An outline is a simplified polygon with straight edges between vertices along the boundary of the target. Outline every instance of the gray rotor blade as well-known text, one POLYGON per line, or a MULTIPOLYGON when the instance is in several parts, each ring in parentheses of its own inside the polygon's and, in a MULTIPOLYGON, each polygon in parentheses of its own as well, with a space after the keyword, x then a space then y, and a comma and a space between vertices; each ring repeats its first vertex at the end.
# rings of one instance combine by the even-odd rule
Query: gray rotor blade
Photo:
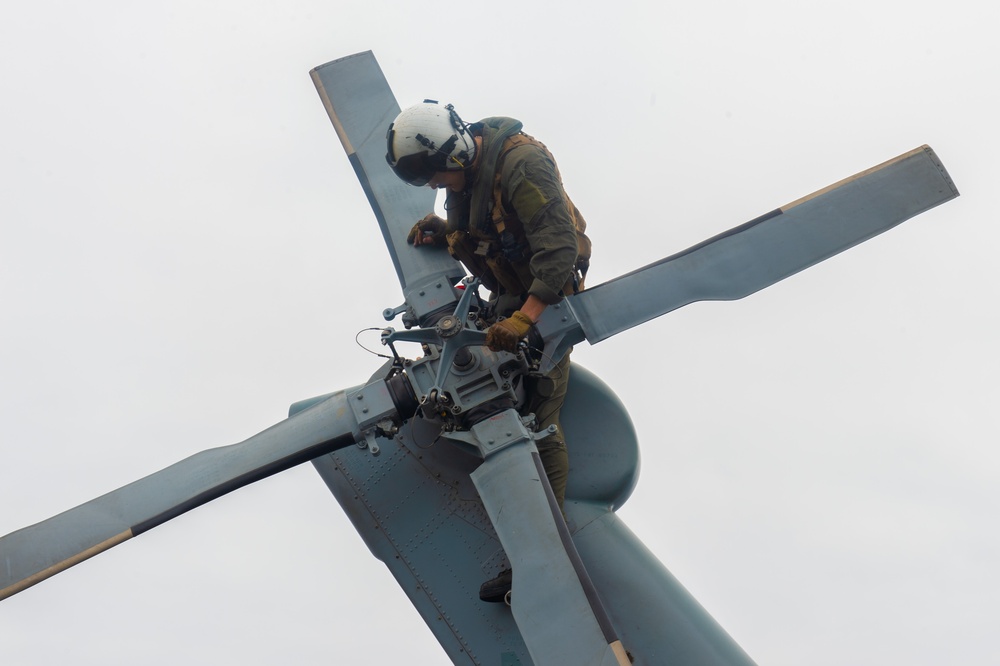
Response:
POLYGON ((354 444, 358 437, 357 422, 347 404, 346 394, 342 392, 238 444, 203 451, 151 475, 53 517, 0 538, 0 601, 63 570, 201 505, 239 488, 327 453, 354 444))
POLYGON ((630 661, 584 568, 548 483, 536 448, 513 409, 471 427, 486 457, 483 463, 470 475, 513 570, 511 612, 533 661, 538 664, 576 664, 598 666, 620 666, 630 661))
POLYGON ((373 54, 369 51, 339 59, 312 69, 311 75, 325 107, 378 221, 407 303, 413 310, 418 322, 425 315, 458 300, 450 287, 464 276, 464 270, 443 248, 423 247, 417 249, 407 243, 407 235, 415 222, 434 210, 435 195, 431 189, 409 186, 396 177, 386 162, 386 131, 401 110, 373 54))
POLYGON ((566 299, 559 308, 549 308, 538 325, 543 337, 559 340, 553 357, 561 357, 561 350, 584 339, 593 344, 649 320, 696 301, 740 299, 879 234, 959 194, 945 168, 928 146, 923 146, 792 203, 677 254, 566 299))

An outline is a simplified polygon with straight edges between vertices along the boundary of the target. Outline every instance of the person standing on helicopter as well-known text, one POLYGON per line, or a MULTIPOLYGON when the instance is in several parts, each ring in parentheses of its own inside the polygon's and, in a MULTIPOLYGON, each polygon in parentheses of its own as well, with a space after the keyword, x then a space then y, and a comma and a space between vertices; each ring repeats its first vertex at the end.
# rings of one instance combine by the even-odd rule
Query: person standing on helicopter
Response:
MULTIPOLYGON (((521 132, 522 122, 506 117, 492 117, 467 125, 451 106, 428 100, 403 110, 387 128, 387 162, 398 177, 409 184, 447 190, 447 221, 431 213, 415 224, 407 240, 417 247, 428 245, 443 246, 491 291, 486 346, 495 351, 515 352, 546 307, 582 290, 592 251, 584 219, 565 192, 555 160, 544 144, 521 132)), ((570 365, 569 353, 545 376, 526 378, 525 404, 519 409, 522 414, 535 413, 537 431, 555 423, 559 432, 536 442, 547 477, 561 509, 564 501, 570 462, 559 418, 568 385, 570 365)), ((479 595, 486 601, 501 601, 510 587, 510 570, 483 585, 479 595)))

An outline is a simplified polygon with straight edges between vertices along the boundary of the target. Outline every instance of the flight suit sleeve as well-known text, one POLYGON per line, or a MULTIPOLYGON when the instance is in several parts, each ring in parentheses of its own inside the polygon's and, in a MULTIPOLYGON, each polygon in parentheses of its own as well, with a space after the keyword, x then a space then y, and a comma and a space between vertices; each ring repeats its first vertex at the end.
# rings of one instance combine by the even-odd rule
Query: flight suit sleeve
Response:
POLYGON ((564 296, 562 290, 572 277, 576 265, 578 248, 577 233, 555 165, 540 149, 532 145, 525 145, 512 150, 505 159, 501 179, 503 195, 521 222, 532 254, 529 267, 533 280, 528 292, 548 304, 559 302, 564 296))

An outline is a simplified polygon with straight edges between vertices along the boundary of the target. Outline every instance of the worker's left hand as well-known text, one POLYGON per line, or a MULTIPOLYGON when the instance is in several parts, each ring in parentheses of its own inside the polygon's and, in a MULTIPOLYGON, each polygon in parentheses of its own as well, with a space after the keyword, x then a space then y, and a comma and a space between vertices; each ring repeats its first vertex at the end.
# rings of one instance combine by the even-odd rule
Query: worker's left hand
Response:
POLYGON ((430 213, 416 223, 409 232, 407 239, 407 243, 419 247, 426 244, 445 248, 448 244, 447 237, 447 222, 435 214, 430 213))
POLYGON ((513 313, 509 318, 503 319, 493 324, 487 331, 486 346, 493 351, 507 351, 512 353, 516 352, 518 344, 529 332, 533 324, 532 320, 520 310, 513 313))

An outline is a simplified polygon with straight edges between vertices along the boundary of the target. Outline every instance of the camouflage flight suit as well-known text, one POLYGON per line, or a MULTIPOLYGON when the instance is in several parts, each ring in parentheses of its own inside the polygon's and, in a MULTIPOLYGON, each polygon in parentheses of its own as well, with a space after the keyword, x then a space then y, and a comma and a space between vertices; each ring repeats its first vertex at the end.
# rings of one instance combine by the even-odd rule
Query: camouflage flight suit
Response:
MULTIPOLYGON (((555 160, 543 144, 520 132, 521 122, 506 117, 488 118, 472 125, 472 133, 484 139, 470 176, 471 184, 463 193, 449 192, 447 203, 449 251, 490 289, 493 318, 512 315, 532 294, 549 306, 582 289, 590 254, 590 243, 585 234, 585 221, 564 191, 555 160)), ((537 442, 540 457, 560 507, 565 497, 569 466, 568 454, 559 417, 568 385, 570 362, 568 353, 546 376, 525 379, 526 398, 521 414, 535 413, 539 431, 555 423, 559 432, 537 442)))

